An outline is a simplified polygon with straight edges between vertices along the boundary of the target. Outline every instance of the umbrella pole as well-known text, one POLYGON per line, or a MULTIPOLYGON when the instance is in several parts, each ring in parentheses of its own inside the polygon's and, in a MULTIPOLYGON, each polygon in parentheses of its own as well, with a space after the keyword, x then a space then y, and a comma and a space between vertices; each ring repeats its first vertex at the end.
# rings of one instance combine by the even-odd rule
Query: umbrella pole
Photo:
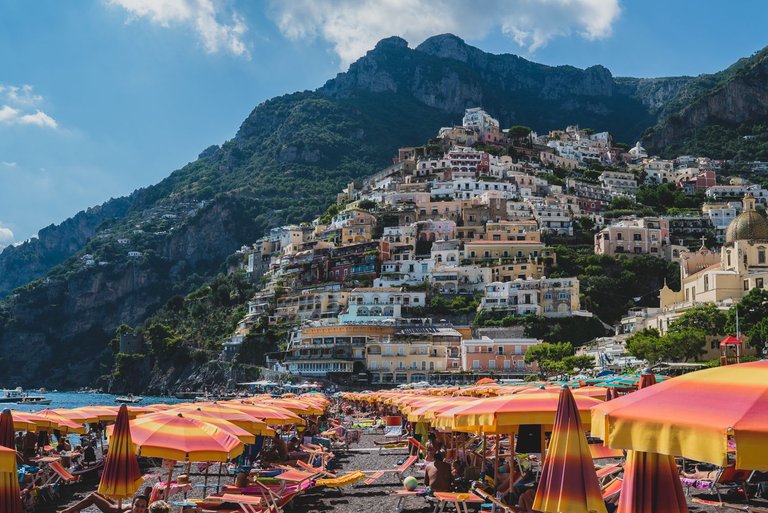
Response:
MULTIPOLYGON (((204 482, 204 487, 203 492, 206 496, 207 494, 207 489, 208 475, 210 463, 206 465, 205 471, 204 482)), ((218 489, 217 492, 218 494, 218 489)))
POLYGON ((223 462, 220 462, 219 471, 218 469, 217 486, 217 494, 220 487, 222 471, 223 462))
POLYGON ((485 432, 483 432, 482 453, 482 463, 481 472, 484 476, 485 473, 486 465, 487 436, 485 432))
POLYGON ((171 483, 173 471, 175 463, 175 461, 173 464, 169 465, 169 472, 167 480, 166 487, 165 500, 168 500, 170 496, 171 483))
POLYGON ((496 443, 494 447, 494 486, 498 487, 499 456, 499 447, 501 444, 501 435, 497 433, 496 438, 496 443))

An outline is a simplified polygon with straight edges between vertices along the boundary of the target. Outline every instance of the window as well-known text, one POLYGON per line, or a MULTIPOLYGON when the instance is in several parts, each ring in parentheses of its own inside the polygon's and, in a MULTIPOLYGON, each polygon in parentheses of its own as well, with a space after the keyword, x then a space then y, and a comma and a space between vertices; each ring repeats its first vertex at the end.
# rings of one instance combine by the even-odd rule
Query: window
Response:
POLYGON ((472 368, 475 369, 479 369, 480 367, 480 361, 478 360, 473 360, 472 363, 472 368))
POLYGON ((617 240, 623 240, 622 235, 622 233, 617 233, 617 240))
POLYGON ((492 370, 495 369, 496 369, 496 364, 495 360, 490 360, 488 363, 488 368, 492 370))
POLYGON ((642 241, 642 239, 641 234, 634 234, 634 241, 642 241))
POLYGON ((765 248, 759 246, 758 251, 758 264, 762 265, 766 263, 766 255, 765 248))
POLYGON ((757 278, 756 281, 756 288, 762 289, 764 284, 764 282, 763 278, 757 278))
POLYGON ((749 289, 749 282, 748 280, 744 280, 743 283, 743 289, 744 291, 748 291, 749 289))
POLYGON ((704 277, 704 290, 705 292, 709 290, 709 277, 710 276, 706 275, 704 277))

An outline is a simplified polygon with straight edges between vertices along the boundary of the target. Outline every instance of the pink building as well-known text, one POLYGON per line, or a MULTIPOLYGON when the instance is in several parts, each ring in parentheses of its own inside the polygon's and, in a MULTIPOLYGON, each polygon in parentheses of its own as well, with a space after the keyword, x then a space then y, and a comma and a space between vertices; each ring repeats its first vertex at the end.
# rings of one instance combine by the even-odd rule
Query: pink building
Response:
POLYGON ((492 372, 509 373, 513 372, 526 373, 538 372, 538 368, 535 364, 531 365, 525 363, 525 354, 530 347, 539 343, 539 340, 531 338, 515 338, 493 339, 483 335, 480 339, 464 339, 461 343, 461 354, 462 370, 466 372, 492 372))

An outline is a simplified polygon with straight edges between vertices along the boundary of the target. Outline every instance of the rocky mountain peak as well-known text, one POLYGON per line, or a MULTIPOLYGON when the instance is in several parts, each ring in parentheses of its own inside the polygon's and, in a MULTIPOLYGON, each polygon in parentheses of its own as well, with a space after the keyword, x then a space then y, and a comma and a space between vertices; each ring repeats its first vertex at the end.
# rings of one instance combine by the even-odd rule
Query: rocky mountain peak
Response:
POLYGON ((404 39, 398 36, 392 36, 383 39, 378 42, 375 46, 375 50, 380 50, 386 48, 408 48, 408 42, 404 39))
POLYGON ((472 54, 481 51, 466 44, 464 40, 452 34, 448 33, 430 37, 416 47, 416 50, 434 56, 456 60, 463 62, 467 62, 472 54))

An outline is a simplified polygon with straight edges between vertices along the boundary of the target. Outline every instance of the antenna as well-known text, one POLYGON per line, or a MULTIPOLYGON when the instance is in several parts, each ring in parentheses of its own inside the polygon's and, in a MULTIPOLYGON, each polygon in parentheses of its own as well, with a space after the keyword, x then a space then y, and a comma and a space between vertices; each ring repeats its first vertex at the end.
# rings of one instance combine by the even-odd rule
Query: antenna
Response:
POLYGON ((739 320, 738 305, 735 306, 736 314, 736 336, 739 340, 740 338, 739 320))

